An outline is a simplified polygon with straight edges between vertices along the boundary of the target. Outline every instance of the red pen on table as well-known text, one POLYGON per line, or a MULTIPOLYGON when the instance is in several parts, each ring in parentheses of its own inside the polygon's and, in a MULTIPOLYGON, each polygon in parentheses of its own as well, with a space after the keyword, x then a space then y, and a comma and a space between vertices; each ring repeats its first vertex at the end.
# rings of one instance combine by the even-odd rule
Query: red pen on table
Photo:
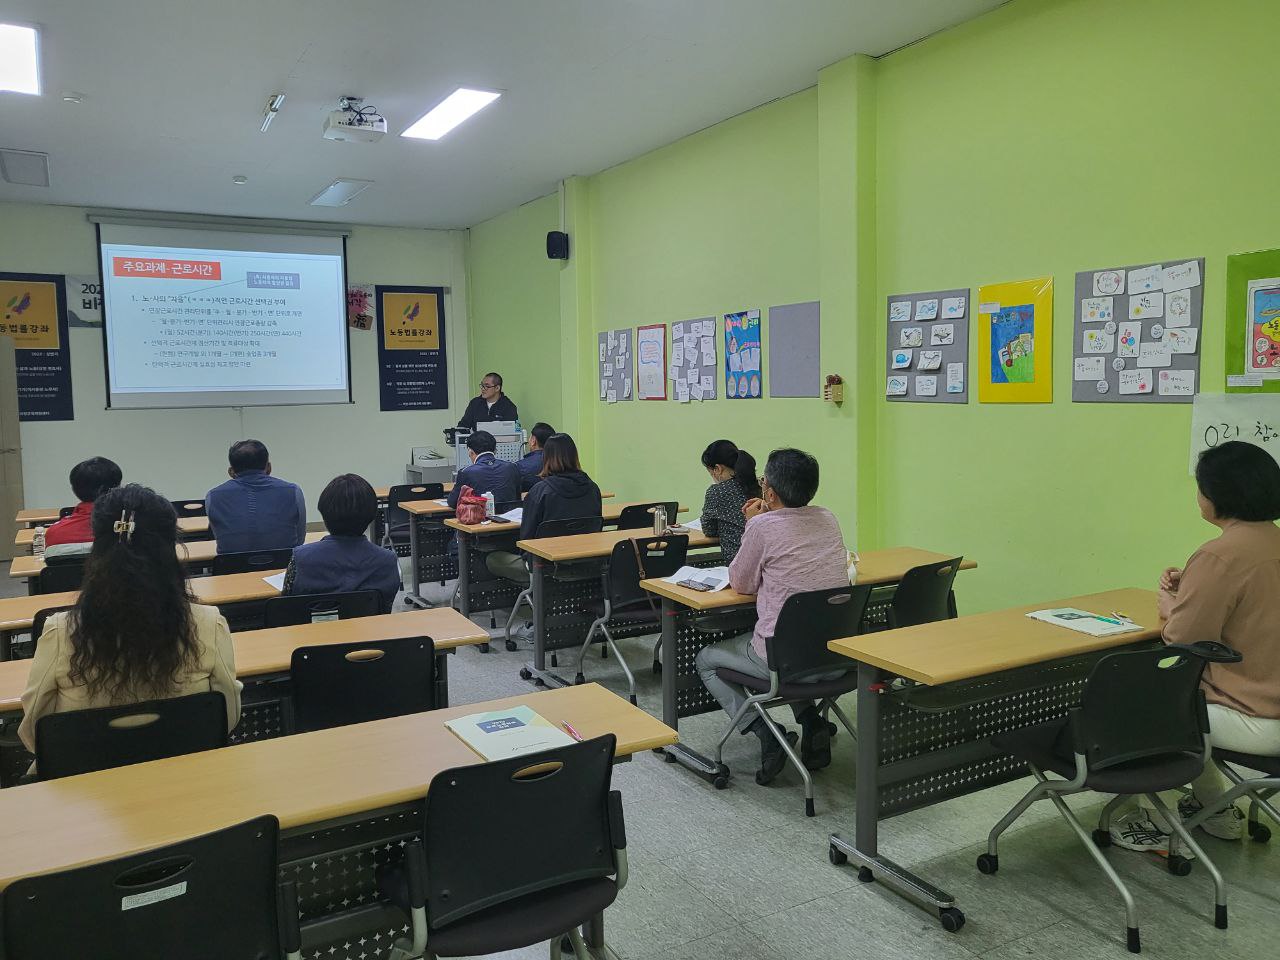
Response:
POLYGON ((580 742, 584 739, 579 732, 569 723, 566 721, 562 721, 562 726, 569 735, 576 741, 580 742))

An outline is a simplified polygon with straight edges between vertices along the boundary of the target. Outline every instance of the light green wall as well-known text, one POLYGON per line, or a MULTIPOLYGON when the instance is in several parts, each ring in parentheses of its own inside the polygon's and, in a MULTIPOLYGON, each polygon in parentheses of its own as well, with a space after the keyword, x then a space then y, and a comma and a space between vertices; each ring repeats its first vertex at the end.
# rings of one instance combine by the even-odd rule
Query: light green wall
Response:
MULTIPOLYGON (((470 331, 472 364, 467 384, 476 385, 487 371, 495 370, 504 377, 504 386, 518 405, 524 427, 541 420, 559 427, 563 410, 560 390, 559 267, 545 256, 545 233, 559 228, 559 201, 555 194, 532 201, 469 230, 468 272, 475 295, 471 301, 470 331)), ((472 397, 479 392, 470 387, 472 397)))
POLYGON ((1128 0, 1019 2, 880 61, 878 73, 878 297, 918 289, 936 289, 1051 275, 1055 276, 1054 403, 1050 406, 880 404, 878 449, 881 540, 966 552, 980 562, 980 570, 963 576, 962 607, 970 611, 1126 585, 1150 586, 1163 565, 1180 562, 1215 531, 1199 519, 1187 466, 1191 406, 1071 403, 1073 274, 1082 269, 1206 255, 1202 388, 1221 392, 1225 255, 1275 245, 1275 157, 1280 154, 1280 129, 1268 120, 1275 111, 1274 34, 1280 26, 1280 6, 1272 0, 1128 0))

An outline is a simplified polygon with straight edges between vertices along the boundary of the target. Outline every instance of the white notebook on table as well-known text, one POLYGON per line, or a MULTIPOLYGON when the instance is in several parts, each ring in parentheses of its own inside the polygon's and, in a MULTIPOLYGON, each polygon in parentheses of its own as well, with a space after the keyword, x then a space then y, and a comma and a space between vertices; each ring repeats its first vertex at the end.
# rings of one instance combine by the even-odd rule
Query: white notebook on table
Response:
POLYGON ((1130 621, 1115 617, 1101 615, 1074 608, 1055 608, 1027 613, 1027 617, 1060 626, 1095 637, 1105 637, 1130 632, 1140 631, 1142 627, 1130 621))
POLYGON ((517 706, 507 710, 478 713, 447 721, 445 725, 485 760, 493 761, 570 745, 577 741, 527 706, 517 706))

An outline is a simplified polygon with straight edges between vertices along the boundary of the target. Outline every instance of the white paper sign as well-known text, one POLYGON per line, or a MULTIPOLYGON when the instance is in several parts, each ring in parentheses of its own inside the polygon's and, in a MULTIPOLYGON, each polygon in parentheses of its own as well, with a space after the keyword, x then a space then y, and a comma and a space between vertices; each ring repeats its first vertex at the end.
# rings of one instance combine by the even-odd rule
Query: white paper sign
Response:
POLYGON ((679 403, 688 403, 690 399, 688 384, 684 382, 678 382, 676 385, 676 398, 679 403))
POLYGON ((1162 317, 1164 313, 1164 292, 1151 292, 1138 295, 1131 295, 1129 299, 1129 319, 1149 319, 1162 317))
POLYGON ((917 369, 922 371, 933 370, 940 370, 942 361, 942 351, 938 350, 921 350, 919 354, 919 360, 917 369))
POLYGON ((1105 377, 1105 358, 1101 356, 1095 357, 1079 357, 1074 359, 1074 381, 1095 381, 1105 377))
POLYGON ((1119 371, 1119 392, 1121 395, 1150 394, 1152 389, 1152 371, 1148 369, 1136 369, 1119 371))
POLYGON ((1158 375, 1158 394, 1165 396, 1189 396, 1195 394, 1195 380, 1196 370, 1161 370, 1158 375))
POLYGON ((1125 276, 1123 271, 1113 270, 1095 272, 1093 279, 1093 293, 1094 297, 1109 296, 1123 293, 1125 288, 1125 276))
MULTIPOLYGON (((65 275, 65 284, 67 302, 68 324, 73 327, 102 326, 102 298, 100 281, 96 275, 65 275)), ((374 290, 372 286, 351 284, 349 289, 360 287, 368 290, 367 299, 371 311, 374 300, 374 290)))
POLYGON ((607 395, 609 382, 606 380, 600 380, 600 399, 605 399, 607 395))
POLYGON ((684 322, 678 322, 673 325, 673 341, 683 338, 684 334, 684 322))
POLYGON ((952 362, 947 364, 947 393, 964 393, 964 362, 952 362))
POLYGON ((1162 265, 1157 265, 1141 268, 1128 272, 1128 292, 1131 298, 1138 294, 1162 290, 1162 265))
POLYGON ((915 320, 932 320, 938 318, 939 300, 935 298, 918 301, 915 308, 915 320))
POLYGON ((1105 354, 1113 352, 1115 348, 1115 336, 1099 328, 1092 328, 1084 331, 1083 350, 1084 354, 1105 354))
POLYGON ((603 377, 610 378, 613 374, 613 366, 611 362, 605 362, 602 369, 603 377))
POLYGON ((906 321, 911 319, 912 307, 911 301, 892 301, 890 304, 890 321, 906 321))
POLYGON ((1148 341, 1140 343, 1137 364, 1141 367, 1168 367, 1171 363, 1171 349, 1168 343, 1148 341))
POLYGON ((710 396, 712 389, 712 377, 708 375, 700 377, 700 382, 701 390, 704 396, 710 396))
POLYGON ((930 338, 930 346, 942 346, 954 344, 954 324, 947 323, 945 324, 936 324, 931 327, 930 338))
POLYGON ((1081 302, 1081 322, 1102 322, 1109 321, 1113 318, 1114 304, 1114 297, 1099 297, 1095 298, 1084 298, 1081 302))
POLYGON ((1166 293, 1186 289, 1200 285, 1201 278, 1198 260, 1167 267, 1163 270, 1163 288, 1166 293))
POLYGON ((967 298, 963 297, 953 297, 951 298, 943 298, 941 304, 941 318, 945 320, 952 320, 964 318, 967 304, 967 298))
POLYGON ((932 375, 927 376, 917 376, 915 379, 915 392, 917 396, 926 397, 933 397, 937 395, 937 377, 932 375))
POLYGON ((1119 324, 1119 336, 1117 350, 1118 356, 1128 358, 1134 358, 1139 356, 1139 347, 1142 337, 1142 321, 1126 321, 1119 324))
POLYGON ((905 347, 918 347, 923 345, 923 327, 905 327, 900 329, 900 346, 905 347))
POLYGON ((607 395, 606 399, 608 404, 613 404, 617 402, 617 395, 615 390, 611 389, 607 391, 607 395))
POLYGON ((1191 325, 1192 296, 1189 290, 1180 290, 1167 293, 1165 299, 1165 329, 1186 327, 1191 325))
POLYGON ((887 381, 886 396, 905 396, 907 392, 908 378, 904 376, 890 376, 887 381))
POLYGON ((1191 328, 1174 328, 1165 330, 1164 342, 1174 354, 1194 354, 1197 348, 1198 336, 1198 330, 1191 328))

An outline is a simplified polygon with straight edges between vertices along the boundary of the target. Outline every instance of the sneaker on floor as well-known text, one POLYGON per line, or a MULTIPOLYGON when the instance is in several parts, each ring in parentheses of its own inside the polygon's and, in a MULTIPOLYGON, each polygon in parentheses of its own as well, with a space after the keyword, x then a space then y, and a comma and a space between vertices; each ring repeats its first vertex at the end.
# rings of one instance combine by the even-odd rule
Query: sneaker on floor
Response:
POLYGON ((1146 810, 1137 809, 1121 814, 1113 819, 1110 826, 1111 841, 1115 845, 1129 850, 1167 855, 1169 851, 1169 836, 1158 827, 1146 810))
MULTIPOLYGON (((1197 825, 1211 836, 1228 841, 1239 841, 1243 838, 1245 815, 1235 804, 1231 804, 1204 820, 1197 825)), ((1203 806, 1194 796, 1189 794, 1181 798, 1178 805, 1178 812, 1184 821, 1188 820, 1197 815, 1203 810, 1203 806)))
MULTIPOLYGON (((781 745, 775 737, 767 734, 761 738, 761 765, 755 776, 757 784, 766 785, 773 781, 781 771, 787 762, 787 756, 781 745)), ((797 734, 793 731, 786 731, 785 736, 788 743, 794 748, 798 740, 797 734)))
POLYGON ((529 644, 533 644, 535 639, 535 632, 533 623, 527 621, 514 626, 511 631, 512 638, 529 644))

